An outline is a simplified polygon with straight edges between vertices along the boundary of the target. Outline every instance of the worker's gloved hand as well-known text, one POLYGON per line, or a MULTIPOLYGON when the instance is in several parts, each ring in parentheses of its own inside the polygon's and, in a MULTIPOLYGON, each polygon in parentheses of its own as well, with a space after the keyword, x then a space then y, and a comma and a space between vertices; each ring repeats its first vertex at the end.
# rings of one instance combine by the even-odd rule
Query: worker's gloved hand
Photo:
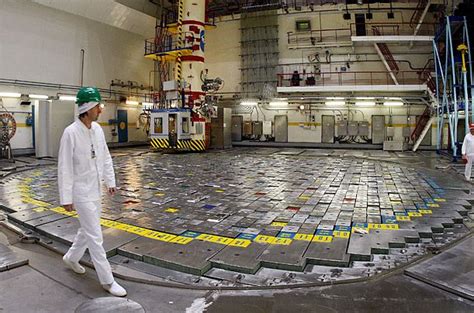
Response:
POLYGON ((116 193, 117 189, 116 187, 109 187, 108 190, 108 194, 112 196, 113 195, 116 193))
POLYGON ((73 204, 66 204, 68 205, 63 205, 63 207, 66 211, 70 212, 74 210, 73 208, 73 204))

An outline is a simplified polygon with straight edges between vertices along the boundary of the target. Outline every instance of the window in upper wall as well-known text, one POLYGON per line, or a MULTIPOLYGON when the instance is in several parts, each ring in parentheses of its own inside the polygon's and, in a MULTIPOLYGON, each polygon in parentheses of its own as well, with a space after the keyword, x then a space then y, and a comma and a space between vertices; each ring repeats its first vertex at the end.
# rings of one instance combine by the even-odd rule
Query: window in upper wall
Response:
POLYGON ((309 20, 299 20, 301 21, 296 21, 296 31, 310 31, 311 29, 311 24, 309 20))
POLYGON ((185 117, 183 117, 182 120, 182 133, 186 134, 189 133, 189 118, 185 117))
POLYGON ((154 132, 155 134, 159 134, 163 133, 163 118, 161 117, 157 117, 159 118, 154 118, 154 132))

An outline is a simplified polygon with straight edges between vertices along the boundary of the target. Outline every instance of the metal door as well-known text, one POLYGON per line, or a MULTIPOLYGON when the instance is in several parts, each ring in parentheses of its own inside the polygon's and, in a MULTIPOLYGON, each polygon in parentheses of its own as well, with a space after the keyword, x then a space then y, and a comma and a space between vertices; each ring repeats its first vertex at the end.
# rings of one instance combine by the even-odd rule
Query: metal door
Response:
POLYGON ((363 14, 355 14, 356 35, 357 36, 366 36, 366 32, 365 15, 363 14))
POLYGON ((372 126, 371 130, 372 136, 372 144, 381 144, 384 142, 385 138, 385 116, 381 115, 373 115, 372 118, 372 126))
POLYGON ((242 141, 242 130, 243 120, 243 116, 238 115, 234 115, 233 117, 232 115, 232 141, 242 141))
POLYGON ((288 142, 288 119, 286 115, 276 115, 274 118, 275 139, 275 142, 288 142))
POLYGON ((335 116, 331 115, 323 115, 322 118, 322 125, 321 142, 324 143, 334 143, 335 131, 335 116))
POLYGON ((117 110, 117 115, 118 135, 118 142, 128 142, 128 121, 127 110, 117 110))

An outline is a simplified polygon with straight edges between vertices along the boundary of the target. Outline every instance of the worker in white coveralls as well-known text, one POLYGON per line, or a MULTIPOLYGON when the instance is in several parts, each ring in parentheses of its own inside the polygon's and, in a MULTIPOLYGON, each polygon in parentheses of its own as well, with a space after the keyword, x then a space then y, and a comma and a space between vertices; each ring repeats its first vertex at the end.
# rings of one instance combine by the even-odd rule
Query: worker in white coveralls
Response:
POLYGON ((103 179, 110 195, 116 192, 115 178, 112 160, 107 146, 102 128, 96 122, 103 108, 99 91, 92 87, 84 87, 79 90, 76 101, 80 118, 66 128, 61 139, 58 161, 58 181, 60 200, 60 204, 68 211, 76 210, 79 218, 80 226, 71 248, 63 257, 64 262, 75 272, 79 274, 85 273, 85 269, 78 263, 88 247, 89 252, 100 282, 105 290, 115 296, 126 296, 126 290, 115 281, 103 245, 103 237, 100 223, 101 207, 101 188, 103 179))
POLYGON ((465 176, 466 180, 470 181, 471 179, 471 172, 472 166, 474 159, 474 124, 470 124, 469 128, 470 132, 466 134, 466 135, 463 142, 462 149, 462 158, 466 160, 467 161, 465 169, 465 176))

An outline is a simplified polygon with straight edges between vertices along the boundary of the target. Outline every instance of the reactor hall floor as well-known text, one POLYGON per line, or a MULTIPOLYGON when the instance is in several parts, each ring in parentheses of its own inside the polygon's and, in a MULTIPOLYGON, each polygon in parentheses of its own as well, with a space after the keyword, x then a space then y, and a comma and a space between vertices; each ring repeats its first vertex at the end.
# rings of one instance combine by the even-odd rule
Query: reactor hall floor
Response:
MULTIPOLYGON (((104 195, 102 221, 105 249, 116 274, 143 280, 219 288, 306 285, 330 284, 347 281, 359 281, 405 267, 406 274, 455 293, 470 300, 474 299, 474 283, 472 267, 474 251, 471 233, 474 218, 472 184, 463 180, 461 164, 456 165, 432 152, 400 152, 259 148, 236 148, 197 154, 162 154, 143 149, 114 150, 113 155, 119 191, 113 198, 104 195), (451 247, 449 254, 439 252, 451 247)), ((79 226, 77 216, 61 208, 58 203, 56 164, 54 159, 40 160, 24 157, 13 164, 3 164, 0 183, 0 206, 6 219, 1 223, 25 235, 25 240, 34 240, 47 247, 63 252, 69 247, 79 226)), ((0 260, 0 271, 27 263, 6 252, 7 257, 0 260)), ((87 255, 82 262, 90 265, 87 255)))

